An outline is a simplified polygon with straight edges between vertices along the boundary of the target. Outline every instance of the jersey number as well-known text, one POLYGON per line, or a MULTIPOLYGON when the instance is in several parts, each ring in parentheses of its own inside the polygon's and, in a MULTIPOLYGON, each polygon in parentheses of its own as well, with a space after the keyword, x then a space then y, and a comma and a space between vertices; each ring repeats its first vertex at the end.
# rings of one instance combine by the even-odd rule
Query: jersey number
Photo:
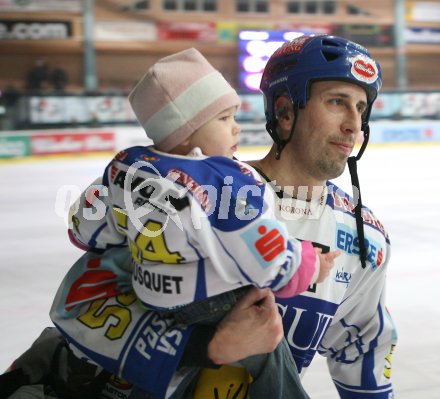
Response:
POLYGON ((131 312, 128 306, 132 304, 136 299, 135 294, 131 293, 126 295, 124 294, 117 295, 115 298, 120 305, 105 305, 108 299, 98 300, 94 301, 90 306, 87 312, 79 317, 78 320, 91 329, 97 329, 109 325, 104 335, 111 340, 115 340, 121 338, 132 320, 131 316, 131 312))
MULTIPOLYGON (((177 264, 184 260, 184 257, 178 252, 170 252, 166 244, 165 237, 163 233, 164 228, 162 223, 149 219, 140 233, 136 238, 135 241, 129 240, 130 250, 133 258, 140 264, 144 260, 152 262, 160 262, 170 264, 177 264)), ((128 229, 127 220, 128 216, 122 209, 114 207, 113 212, 120 232, 126 234, 128 229)))

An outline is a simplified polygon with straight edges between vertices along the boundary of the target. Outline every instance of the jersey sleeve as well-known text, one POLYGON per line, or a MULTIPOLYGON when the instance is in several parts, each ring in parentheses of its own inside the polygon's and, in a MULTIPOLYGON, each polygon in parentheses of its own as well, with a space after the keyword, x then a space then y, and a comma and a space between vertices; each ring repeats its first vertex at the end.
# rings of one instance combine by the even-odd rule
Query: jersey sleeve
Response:
POLYGON ((274 292, 275 296, 279 298, 289 298, 304 292, 314 280, 314 276, 319 272, 319 266, 316 265, 319 261, 311 241, 301 241, 301 247, 302 251, 301 262, 296 272, 288 282, 288 283, 279 290, 274 292), (312 265, 316 266, 312 267, 312 265))
POLYGON ((84 191, 71 207, 69 213, 69 238, 74 245, 84 250, 99 250, 103 251, 113 247, 127 245, 127 239, 125 235, 120 233, 116 227, 114 219, 110 202, 108 187, 102 183, 102 178, 98 178, 89 186, 84 191))
POLYGON ((340 305, 337 313, 339 317, 333 321, 320 344, 319 352, 326 357, 331 376, 341 398, 346 399, 389 399, 394 397, 391 381, 391 357, 397 341, 397 335, 390 315, 385 306, 385 281, 387 261, 375 273, 369 273, 369 279, 365 274, 358 284, 352 286, 352 294, 340 305))

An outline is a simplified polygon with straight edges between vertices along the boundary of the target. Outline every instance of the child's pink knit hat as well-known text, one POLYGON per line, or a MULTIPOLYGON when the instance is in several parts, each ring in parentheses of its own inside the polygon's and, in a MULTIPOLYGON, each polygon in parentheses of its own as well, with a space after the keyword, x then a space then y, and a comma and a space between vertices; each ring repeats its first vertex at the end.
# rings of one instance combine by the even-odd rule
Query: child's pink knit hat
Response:
POLYGON ((196 130, 213 118, 219 113, 231 107, 240 105, 240 99, 236 92, 219 72, 194 48, 191 48, 161 59, 148 70, 129 95, 130 103, 138 120, 157 148, 163 151, 169 151, 191 135, 196 130))

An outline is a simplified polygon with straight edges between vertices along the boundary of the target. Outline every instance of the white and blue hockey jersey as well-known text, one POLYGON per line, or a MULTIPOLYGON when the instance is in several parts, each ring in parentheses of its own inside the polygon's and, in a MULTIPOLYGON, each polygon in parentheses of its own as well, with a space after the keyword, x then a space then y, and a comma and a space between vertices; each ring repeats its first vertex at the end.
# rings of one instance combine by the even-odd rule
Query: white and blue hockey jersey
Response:
POLYGON ((279 191, 274 193, 278 201, 277 218, 285 222, 290 234, 304 240, 310 240, 324 251, 339 249, 343 252, 336 260, 330 276, 321 284, 313 285, 304 293, 293 298, 284 299, 276 298, 282 316, 285 334, 300 373, 304 374, 317 351, 326 357, 330 372, 341 398, 348 399, 376 398, 387 399, 393 398, 391 379, 391 357, 397 338, 392 320, 385 306, 385 278, 390 255, 390 242, 386 229, 369 208, 363 206, 362 213, 367 251, 367 267, 362 268, 359 256, 359 244, 354 213, 355 204, 352 198, 336 186, 328 182, 325 193, 320 199, 310 202, 290 198, 279 191))
MULTIPOLYGON (((385 276, 390 254, 389 238, 381 223, 367 207, 362 208, 368 258, 366 269, 361 267, 353 200, 341 190, 328 183, 323 195, 315 201, 307 202, 292 198, 266 183, 263 197, 271 196, 276 202, 276 217, 286 224, 289 234, 302 240, 308 240, 325 251, 339 249, 343 252, 336 260, 330 276, 321 284, 311 285, 306 292, 292 298, 276 299, 283 319, 285 335, 300 373, 303 376, 317 351, 328 359, 330 373, 342 399, 389 399, 393 397, 391 381, 391 356, 396 340, 392 321, 385 307, 385 276)), ((87 252, 72 268, 59 289, 51 311, 52 319, 77 352, 109 370, 148 391, 164 397, 192 328, 183 329, 156 313, 143 309, 132 294, 120 294, 130 289, 131 266, 124 246, 129 245, 133 254, 134 245, 124 240, 127 235, 121 234, 119 240, 109 241, 111 228, 120 231, 125 217, 118 216, 114 227, 107 223, 101 231, 80 242, 89 247, 107 249, 102 255, 87 252), (101 241, 107 243, 105 247, 99 247, 100 234, 110 234, 101 241), (101 282, 99 286, 92 284, 97 281, 101 282)), ((231 381, 202 375, 198 385, 207 388, 194 394, 195 399, 211 399, 206 392, 225 392, 232 386, 231 381)), ((109 181, 117 182, 118 173, 127 172, 118 163, 116 169, 109 168, 107 174, 109 181)), ((259 208, 252 202, 233 207, 245 214, 259 208)), ((93 207, 93 198, 104 199, 105 196, 88 195, 83 205, 98 212, 99 206, 93 207)), ((81 223, 76 218, 76 240, 81 236, 81 223)), ((231 276, 242 278, 247 275, 238 269, 231 276)), ((221 256, 231 256, 230 247, 225 247, 221 256)), ((226 229, 229 222, 225 219, 218 223, 226 229)), ((163 246, 165 253, 173 253, 171 247, 163 246)), ((227 216, 238 219, 235 209, 227 216)), ((200 197, 199 202, 206 204, 209 198, 200 197)), ((197 193, 197 187, 193 185, 193 193, 197 193)), ((121 211, 117 211, 116 215, 125 214, 121 211)), ((95 186, 98 191, 103 187, 95 186)))

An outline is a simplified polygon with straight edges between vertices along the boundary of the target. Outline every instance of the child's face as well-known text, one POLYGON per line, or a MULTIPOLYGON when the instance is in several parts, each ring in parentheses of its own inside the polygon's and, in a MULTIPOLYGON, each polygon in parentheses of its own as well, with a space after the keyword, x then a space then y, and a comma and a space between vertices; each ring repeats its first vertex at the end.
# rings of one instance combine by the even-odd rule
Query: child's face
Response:
POLYGON ((220 113, 193 133, 190 137, 190 144, 191 148, 200 147, 204 155, 213 156, 224 156, 230 158, 232 158, 237 149, 239 143, 239 139, 238 135, 241 129, 235 119, 237 108, 235 107, 231 107, 220 113))

